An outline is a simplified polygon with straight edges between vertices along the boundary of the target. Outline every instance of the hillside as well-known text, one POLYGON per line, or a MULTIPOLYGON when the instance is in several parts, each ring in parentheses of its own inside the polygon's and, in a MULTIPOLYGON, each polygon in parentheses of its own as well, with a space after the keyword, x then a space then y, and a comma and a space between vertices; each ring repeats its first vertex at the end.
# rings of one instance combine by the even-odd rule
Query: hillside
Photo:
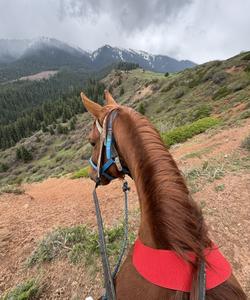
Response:
MULTIPOLYGON (((209 116, 217 118, 221 123, 216 127, 239 126, 250 117, 250 67, 249 53, 244 53, 225 61, 215 61, 187 70, 167 76, 139 69, 128 71, 114 70, 101 81, 99 95, 105 86, 111 89, 116 99, 122 104, 129 105, 149 117, 164 137, 171 130, 209 116)), ((46 125, 48 130, 38 131, 29 138, 23 139, 15 146, 0 153, 0 162, 3 166, 0 175, 0 181, 1 185, 31 181, 37 181, 50 176, 60 176, 74 171, 86 165, 90 150, 86 138, 87 131, 91 123, 91 117, 87 114, 78 114, 74 125, 72 125, 72 114, 67 118, 57 118, 56 123, 68 128, 67 133, 63 135, 63 130, 58 130, 55 125, 46 125), (26 162, 16 159, 16 151, 23 145, 32 153, 33 160, 26 162)), ((80 106, 79 96, 73 95, 67 100, 60 101, 68 101, 71 106, 75 100, 80 106)), ((92 88, 85 90, 90 97, 95 97, 95 84, 92 88)))

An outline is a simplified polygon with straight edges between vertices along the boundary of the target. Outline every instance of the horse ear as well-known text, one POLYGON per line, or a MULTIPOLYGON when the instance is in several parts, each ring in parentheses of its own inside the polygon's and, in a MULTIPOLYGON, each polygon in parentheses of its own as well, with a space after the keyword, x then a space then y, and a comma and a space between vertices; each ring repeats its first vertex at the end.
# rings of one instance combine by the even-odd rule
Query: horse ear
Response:
POLYGON ((100 115, 102 110, 102 106, 97 103, 96 103, 92 101, 82 92, 80 93, 83 104, 89 113, 90 112, 95 118, 99 119, 98 118, 100 115))
POLYGON ((108 90, 105 90, 104 92, 104 96, 106 101, 106 105, 116 105, 116 106, 118 105, 114 99, 111 94, 108 90))

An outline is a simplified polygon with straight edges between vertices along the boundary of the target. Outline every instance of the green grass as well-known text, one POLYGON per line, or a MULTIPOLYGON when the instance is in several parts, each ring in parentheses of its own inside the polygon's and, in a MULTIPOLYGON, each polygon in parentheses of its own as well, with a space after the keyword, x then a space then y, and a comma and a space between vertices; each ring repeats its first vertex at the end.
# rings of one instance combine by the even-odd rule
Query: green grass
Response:
POLYGON ((162 137, 165 144, 169 146, 173 145, 177 143, 181 143, 194 136, 205 131, 210 128, 220 123, 218 119, 210 117, 206 117, 196 121, 191 124, 178 127, 169 132, 165 133, 162 134, 162 137))
POLYGON ((83 168, 73 174, 71 178, 74 179, 83 178, 81 177, 88 178, 89 176, 88 174, 89 170, 89 166, 87 166, 83 168))
POLYGON ((38 299, 40 292, 40 290, 36 280, 32 279, 20 284, 9 292, 0 298, 2 300, 25 300, 38 299))
MULTIPOLYGON (((98 234, 84 226, 80 225, 75 227, 63 228, 59 228, 48 234, 44 238, 38 245, 27 261, 29 267, 46 262, 49 262, 57 258, 63 258, 67 257, 71 263, 77 264, 78 263, 82 263, 88 266, 96 264, 99 258, 98 234)), ((105 230, 105 238, 106 236, 108 254, 115 260, 118 255, 123 237, 123 226, 122 225, 105 230)), ((131 234, 129 238, 131 241, 135 238, 131 234)))
POLYGON ((218 192, 223 191, 225 189, 225 185, 224 184, 220 184, 220 185, 215 186, 215 191, 218 192))

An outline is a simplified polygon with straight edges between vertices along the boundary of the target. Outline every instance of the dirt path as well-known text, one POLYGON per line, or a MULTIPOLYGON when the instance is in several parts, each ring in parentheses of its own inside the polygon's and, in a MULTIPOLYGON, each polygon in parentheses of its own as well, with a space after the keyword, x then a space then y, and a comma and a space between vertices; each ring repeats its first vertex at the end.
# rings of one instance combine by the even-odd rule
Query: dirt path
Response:
POLYGON ((211 132, 201 134, 189 140, 183 144, 178 145, 171 150, 172 154, 177 161, 180 168, 187 167, 194 167, 202 164, 206 160, 211 159, 209 158, 228 156, 232 154, 235 150, 239 148, 241 144, 245 137, 249 135, 250 131, 250 119, 248 119, 243 126, 239 127, 234 127, 227 129, 221 130, 217 133, 213 135, 213 131, 211 132))
MULTIPOLYGON (((0 257, 1 261, 0 270, 0 294, 19 283, 24 279, 34 275, 34 271, 25 269, 24 263, 34 249, 37 243, 46 233, 59 226, 70 226, 78 224, 86 224, 91 227, 95 226, 95 217, 91 194, 94 185, 90 180, 84 179, 73 180, 65 178, 60 179, 49 179, 39 183, 24 185, 25 194, 21 195, 5 194, 0 196, 0 257)), ((233 174, 229 174, 221 179, 206 185, 203 190, 195 194, 193 198, 204 206, 204 216, 210 228, 211 235, 217 244, 222 245, 222 250, 232 263, 236 276, 250 296, 250 267, 249 263, 250 227, 249 217, 250 213, 249 199, 250 193, 250 174, 244 171, 233 174), (224 188, 220 191, 215 191, 218 185, 224 188)), ((171 151, 181 168, 191 167, 217 155, 229 155, 238 148, 242 140, 250 131, 250 119, 244 126, 228 129, 211 136, 203 134, 175 148, 171 151), (191 153, 201 151, 200 157, 186 157, 191 153), (205 147, 211 150, 204 152, 205 147)), ((89 281, 80 269, 64 261, 59 261, 46 265, 42 272, 41 276, 47 279, 48 290, 54 292, 43 299, 83 299, 74 297, 84 296, 90 293, 95 294, 100 292, 100 286, 89 287, 89 281)), ((117 181, 105 187, 100 187, 98 193, 101 200, 104 217, 107 225, 115 225, 122 218, 123 198, 121 190, 121 182, 117 181)), ((130 181, 131 190, 129 198, 130 211, 136 211, 138 207, 136 191, 132 182, 130 181)))

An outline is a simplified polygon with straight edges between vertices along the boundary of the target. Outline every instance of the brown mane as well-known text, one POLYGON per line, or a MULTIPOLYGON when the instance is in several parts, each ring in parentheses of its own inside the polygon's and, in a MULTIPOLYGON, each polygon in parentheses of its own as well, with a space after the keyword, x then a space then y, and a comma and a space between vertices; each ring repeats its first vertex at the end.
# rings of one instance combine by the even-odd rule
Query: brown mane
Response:
MULTIPOLYGON (((185 250, 189 250, 193 251, 200 257, 202 257, 202 249, 210 245, 210 241, 207 236, 207 230, 200 210, 190 195, 183 177, 171 155, 163 143, 159 134, 146 118, 127 108, 122 108, 127 117, 126 122, 127 126, 133 128, 130 135, 127 139, 133 144, 137 156, 136 167, 141 173, 138 184, 142 187, 145 195, 149 200, 149 214, 151 221, 151 227, 157 248, 168 249, 173 249, 183 256, 185 250)), ((123 112, 120 113, 122 118, 123 112)))

